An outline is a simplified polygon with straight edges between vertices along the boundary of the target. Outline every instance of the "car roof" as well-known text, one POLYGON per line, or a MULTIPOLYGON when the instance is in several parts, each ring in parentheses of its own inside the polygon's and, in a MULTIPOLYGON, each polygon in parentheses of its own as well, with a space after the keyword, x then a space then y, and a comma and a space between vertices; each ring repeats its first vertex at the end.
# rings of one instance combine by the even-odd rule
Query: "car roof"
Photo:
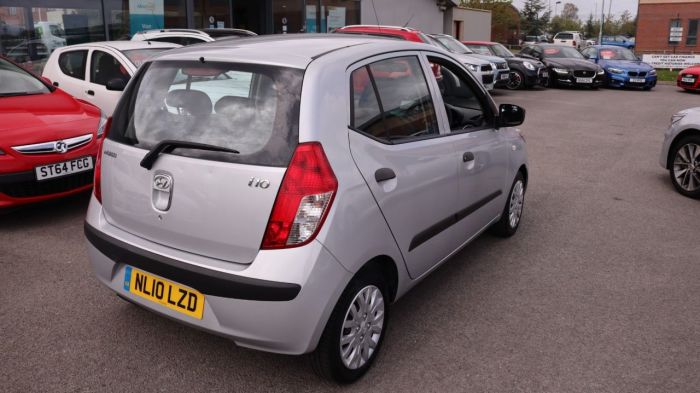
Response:
POLYGON ((408 41, 387 39, 379 37, 364 36, 345 34, 283 34, 252 37, 241 40, 222 40, 171 50, 154 56, 153 60, 191 60, 195 59, 226 62, 239 62, 275 65, 303 69, 316 59, 331 53, 337 54, 354 47, 363 46, 367 56, 390 51, 426 49, 435 50, 432 46, 408 41))
POLYGON ((72 49, 82 47, 90 47, 99 46, 111 48, 120 51, 139 49, 156 48, 177 48, 182 45, 164 42, 142 41, 124 41, 111 41, 93 42, 62 47, 61 49, 72 49))
POLYGON ((460 41, 463 43, 469 45, 469 44, 474 45, 494 45, 498 44, 496 42, 486 41, 460 41))
POLYGON ((590 47, 593 47, 597 49, 616 49, 614 50, 621 49, 625 49, 624 47, 615 45, 593 45, 590 47))

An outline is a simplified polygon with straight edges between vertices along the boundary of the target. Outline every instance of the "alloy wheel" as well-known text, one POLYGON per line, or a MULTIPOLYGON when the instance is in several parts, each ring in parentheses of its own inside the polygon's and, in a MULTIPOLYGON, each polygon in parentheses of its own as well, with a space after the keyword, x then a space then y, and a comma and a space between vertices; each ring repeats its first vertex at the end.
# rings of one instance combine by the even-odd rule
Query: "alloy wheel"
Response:
POLYGON ((360 290, 353 299, 345 315, 340 337, 340 348, 341 358, 345 366, 350 369, 358 369, 365 365, 374 354, 380 340, 384 325, 385 309, 384 300, 381 290, 373 285, 368 285, 360 290))
POLYGON ((511 90, 515 90, 520 89, 523 83, 523 79, 520 73, 518 72, 512 72, 511 71, 509 80, 506 86, 507 88, 511 90))
POLYGON ((673 164, 673 175, 677 184, 685 191, 693 192, 700 189, 700 146, 694 143, 687 143, 679 148, 676 153, 673 164))
POLYGON ((523 210, 524 196, 524 186, 522 181, 518 180, 514 186, 510 197, 509 210, 509 223, 512 228, 516 228, 521 218, 523 210))

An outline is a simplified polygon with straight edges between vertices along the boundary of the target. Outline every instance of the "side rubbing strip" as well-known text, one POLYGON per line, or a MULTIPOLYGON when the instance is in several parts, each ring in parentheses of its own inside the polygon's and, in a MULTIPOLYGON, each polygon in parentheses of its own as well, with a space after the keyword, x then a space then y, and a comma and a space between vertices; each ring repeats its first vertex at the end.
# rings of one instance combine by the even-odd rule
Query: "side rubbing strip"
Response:
POLYGON ((440 221, 414 236, 409 246, 409 252, 439 234, 453 225, 457 223, 485 205, 502 194, 502 190, 498 190, 483 198, 475 203, 440 221))

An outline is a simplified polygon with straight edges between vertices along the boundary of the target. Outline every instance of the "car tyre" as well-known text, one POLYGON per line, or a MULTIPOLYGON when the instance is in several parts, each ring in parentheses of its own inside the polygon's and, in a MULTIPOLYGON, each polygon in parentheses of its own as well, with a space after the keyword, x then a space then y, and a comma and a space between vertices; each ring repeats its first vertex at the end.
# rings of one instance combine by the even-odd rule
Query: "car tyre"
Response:
POLYGON ((340 297, 326 325, 316 349, 311 356, 313 370, 321 377, 343 384, 349 384, 361 378, 369 369, 378 355, 388 326, 389 308, 389 294, 387 282, 378 271, 369 269, 360 272, 348 285, 340 297))
POLYGON ((670 156, 669 171, 672 183, 678 192, 683 195, 692 198, 700 199, 700 136, 694 135, 683 138, 675 144, 670 156))
POLYGON ((511 237, 516 233, 522 218, 524 206, 524 200, 526 189, 526 183, 522 172, 519 171, 513 182, 500 219, 492 228, 492 233, 501 237, 511 237))
POLYGON ((525 84, 525 79, 524 75, 521 71, 515 70, 510 73, 510 78, 506 86, 510 90, 518 90, 524 88, 525 84))

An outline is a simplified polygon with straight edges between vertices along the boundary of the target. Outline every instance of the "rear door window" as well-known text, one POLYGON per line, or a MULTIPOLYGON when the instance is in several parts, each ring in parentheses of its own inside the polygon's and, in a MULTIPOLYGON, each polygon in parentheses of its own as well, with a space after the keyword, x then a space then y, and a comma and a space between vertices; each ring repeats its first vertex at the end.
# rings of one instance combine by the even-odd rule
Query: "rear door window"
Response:
POLYGON ((408 56, 379 61, 354 71, 352 75, 352 127, 372 137, 388 143, 398 143, 439 134, 434 105, 428 87, 426 79, 417 57, 408 56))
POLYGON ((86 50, 79 50, 77 51, 69 51, 61 53, 58 60, 60 70, 66 75, 78 79, 85 79, 86 64, 88 51, 86 50))
POLYGON ((161 61, 147 64, 138 74, 136 83, 131 84, 125 94, 128 99, 123 99, 115 112, 110 139, 145 149, 150 149, 163 140, 173 140, 195 142, 237 150, 241 154, 235 154, 186 149, 176 149, 171 154, 221 161, 268 166, 286 166, 298 142, 299 105, 303 70, 271 66, 224 63, 203 63, 187 61, 161 61))

